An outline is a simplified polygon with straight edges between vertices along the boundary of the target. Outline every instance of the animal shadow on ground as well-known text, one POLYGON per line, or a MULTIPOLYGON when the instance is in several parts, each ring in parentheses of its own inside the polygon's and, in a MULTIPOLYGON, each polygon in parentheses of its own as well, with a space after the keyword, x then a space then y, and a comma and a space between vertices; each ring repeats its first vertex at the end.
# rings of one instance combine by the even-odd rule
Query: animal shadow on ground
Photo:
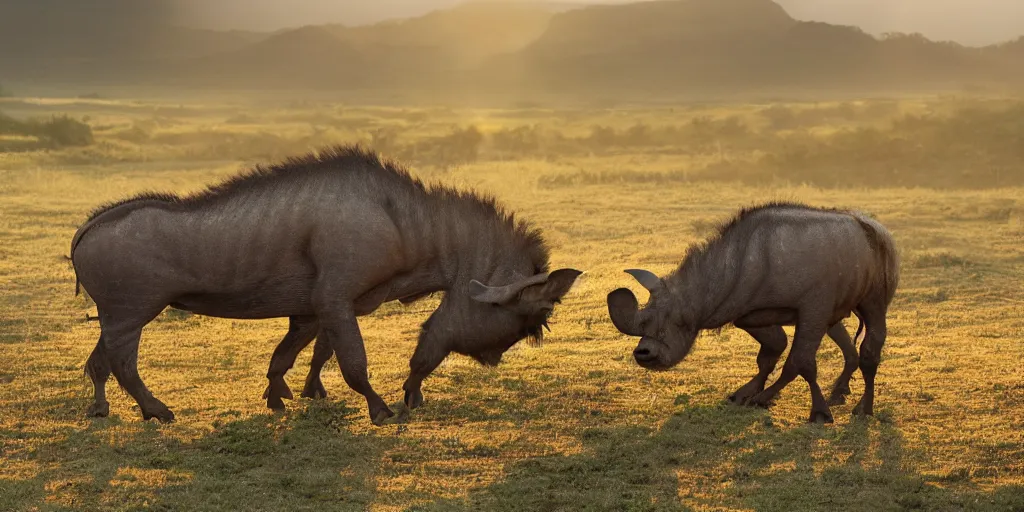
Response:
POLYGON ((886 420, 857 420, 845 426, 774 426, 767 412, 724 405, 690 406, 672 415, 656 433, 644 427, 603 427, 583 431, 583 451, 579 455, 531 457, 506 468, 506 479, 474 491, 463 501, 443 500, 411 510, 573 510, 618 511, 625 510, 670 511, 725 507, 759 511, 838 510, 1024 510, 1024 487, 1004 487, 988 493, 973 489, 959 493, 928 484, 928 479, 915 471, 917 453, 906 448, 900 431, 886 420))
MULTIPOLYGON (((366 510, 377 495, 375 472, 382 454, 392 440, 349 433, 348 424, 361 420, 362 410, 346 406, 343 402, 315 402, 288 416, 265 414, 234 421, 232 412, 224 414, 226 421, 205 436, 182 442, 154 423, 130 424, 135 418, 113 416, 95 421, 85 430, 68 428, 26 455, 47 468, 33 478, 18 480, 0 479, 0 510, 66 509, 219 511, 224 510, 366 510), (68 458, 79 460, 68 465, 68 458)), ((0 432, 6 438, 14 432, 0 432)))

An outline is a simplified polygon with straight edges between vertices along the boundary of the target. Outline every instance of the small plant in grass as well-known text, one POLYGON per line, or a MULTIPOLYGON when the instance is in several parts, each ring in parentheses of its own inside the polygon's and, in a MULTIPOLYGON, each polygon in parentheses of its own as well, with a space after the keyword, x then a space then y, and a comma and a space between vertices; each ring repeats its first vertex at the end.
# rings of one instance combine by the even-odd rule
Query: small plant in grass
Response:
POLYGON ((167 321, 183 321, 188 319, 192 317, 193 313, 188 311, 171 308, 169 308, 165 311, 164 316, 167 321))

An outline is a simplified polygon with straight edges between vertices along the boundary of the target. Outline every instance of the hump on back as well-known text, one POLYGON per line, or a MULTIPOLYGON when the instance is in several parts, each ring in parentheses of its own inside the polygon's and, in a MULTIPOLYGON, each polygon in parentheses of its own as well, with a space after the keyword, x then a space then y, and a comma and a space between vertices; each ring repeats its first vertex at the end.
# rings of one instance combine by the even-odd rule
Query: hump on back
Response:
POLYGON ((810 421, 833 422, 829 405, 843 403, 850 392, 849 378, 859 365, 865 381, 865 391, 854 413, 873 414, 874 379, 886 335, 886 315, 899 281, 899 264, 892 236, 881 224, 861 212, 810 207, 799 203, 770 203, 742 210, 705 243, 691 247, 679 267, 664 278, 640 269, 627 270, 651 294, 647 305, 641 309, 633 292, 623 287, 608 294, 607 303, 611 320, 622 333, 641 338, 633 354, 638 364, 651 370, 664 370, 679 364, 688 354, 699 332, 732 324, 748 332, 760 345, 757 375, 729 397, 734 403, 768 407, 780 391, 799 375, 810 384, 812 403, 810 421), (815 355, 825 333, 837 343, 844 354, 845 365, 827 402, 818 385, 815 355), (858 357, 855 346, 841 322, 851 314, 856 314, 867 331, 858 357), (766 389, 767 381, 788 344, 783 325, 796 325, 793 346, 778 380, 766 389))
POLYGON ((283 378, 300 351, 315 338, 319 339, 304 395, 326 396, 318 374, 325 360, 335 353, 347 384, 366 398, 371 420, 378 425, 394 414, 369 384, 365 350, 357 319, 390 301, 408 302, 441 291, 444 299, 423 326, 404 389, 406 402, 413 408, 422 404, 421 382, 452 352, 468 355, 487 365, 497 364, 505 351, 524 338, 539 338, 550 314, 581 273, 573 269, 549 270, 548 250, 540 231, 506 211, 492 198, 439 185, 425 185, 401 167, 359 147, 341 146, 251 170, 191 196, 147 193, 100 208, 90 216, 72 239, 72 259, 77 279, 97 304, 101 336, 85 367, 94 384, 95 396, 89 415, 108 415, 104 384, 111 373, 139 404, 144 417, 170 421, 174 414, 145 387, 135 365, 142 329, 168 305, 207 316, 242 319, 289 317, 289 331, 276 348, 268 373, 267 404, 278 409, 291 394, 283 378))

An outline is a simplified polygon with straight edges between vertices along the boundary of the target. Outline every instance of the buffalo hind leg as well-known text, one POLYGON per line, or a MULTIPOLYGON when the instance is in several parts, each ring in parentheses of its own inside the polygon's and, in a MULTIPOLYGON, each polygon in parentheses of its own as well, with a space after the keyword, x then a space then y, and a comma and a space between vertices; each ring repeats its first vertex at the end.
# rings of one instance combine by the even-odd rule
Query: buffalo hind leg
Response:
POLYGON ((885 307, 862 307, 860 311, 864 314, 862 318, 865 323, 866 334, 861 346, 859 364, 864 381, 864 393, 861 399, 854 409, 853 414, 866 416, 873 415, 874 388, 875 378, 880 361, 882 348, 886 340, 887 334, 885 307))
POLYGON ((826 334, 834 341, 841 351, 844 359, 844 366, 840 375, 836 380, 834 384, 828 400, 829 405, 840 405, 846 403, 846 396, 851 393, 850 384, 850 380, 853 374, 858 369, 858 359, 855 341, 851 339, 842 322, 840 321, 831 327, 826 334))
POLYGON ((747 333, 760 343, 761 347, 757 357, 758 373, 746 384, 740 388, 728 398, 730 402, 739 405, 747 405, 754 396, 763 391, 770 375, 774 370, 778 361, 787 346, 787 338, 782 326, 771 326, 756 328, 743 328, 747 333))
POLYGON ((101 328, 105 354, 110 368, 118 383, 135 399, 141 410, 144 420, 156 418, 162 423, 168 423, 174 421, 174 414, 148 390, 138 372, 137 362, 140 339, 143 327, 158 314, 159 310, 151 315, 140 315, 136 311, 123 317, 101 315, 101 328))
POLYGON ((267 401, 268 408, 278 410, 284 410, 284 398, 293 399, 293 394, 284 379, 284 375, 292 368, 299 353, 315 338, 318 328, 318 322, 314 316, 291 316, 289 320, 289 328, 288 332, 275 349, 267 374, 268 384, 263 396, 267 401))
POLYGON ((309 371, 307 375, 303 391, 301 397, 316 399, 328 397, 327 392, 321 380, 321 373, 324 366, 334 354, 334 350, 331 346, 324 338, 320 337, 316 341, 309 371))
POLYGON ((359 328, 356 315, 351 307, 343 309, 336 306, 333 310, 324 308, 319 311, 320 329, 318 337, 332 347, 336 356, 344 378, 349 387, 366 398, 370 418, 374 425, 381 425, 394 414, 380 396, 373 389, 368 377, 368 363, 363 340, 359 328))
POLYGON ((109 404, 106 398, 105 390, 106 384, 111 373, 111 369, 105 353, 104 342, 103 336, 101 335, 96 346, 87 361, 85 369, 86 373, 90 378, 94 386, 94 402, 88 409, 86 413, 88 417, 107 417, 109 414, 109 404))

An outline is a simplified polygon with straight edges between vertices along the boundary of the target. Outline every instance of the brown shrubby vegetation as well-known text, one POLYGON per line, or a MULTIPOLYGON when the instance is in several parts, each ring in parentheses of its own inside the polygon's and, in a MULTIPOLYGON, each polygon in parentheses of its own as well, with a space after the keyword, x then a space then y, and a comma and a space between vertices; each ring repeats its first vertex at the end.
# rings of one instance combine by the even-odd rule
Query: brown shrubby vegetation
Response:
MULTIPOLYGON (((93 131, 86 122, 75 119, 67 115, 54 115, 48 119, 32 119, 23 121, 7 116, 0 112, 0 135, 11 135, 37 138, 37 144, 24 146, 28 148, 35 147, 54 149, 65 147, 88 146, 94 143, 93 131)), ((4 149, 4 145, 0 145, 0 151, 13 149, 9 147, 4 149)))
POLYGON ((675 168, 644 169, 635 164, 615 171, 579 168, 577 176, 554 175, 537 177, 542 186, 635 179, 641 181, 741 181, 747 183, 804 183, 828 187, 861 186, 993 187, 1020 184, 1021 102, 1013 100, 951 97, 928 100, 868 100, 827 103, 786 103, 743 105, 694 104, 669 108, 546 109, 536 105, 524 110, 475 110, 438 107, 355 107, 322 101, 294 100, 281 104, 190 104, 96 100, 49 105, 6 100, 20 120, 4 116, 0 147, 8 152, 4 163, 12 168, 31 167, 44 162, 64 165, 163 160, 203 161, 276 159, 340 142, 359 142, 422 169, 444 169, 474 163, 524 160, 556 161, 613 156, 677 160, 675 168), (70 115, 92 117, 87 125, 70 115))
POLYGON ((537 177, 539 185, 549 187, 611 182, 737 181, 749 184, 787 183, 834 187, 886 187, 989 188, 1024 184, 1024 102, 951 98, 924 102, 880 100, 806 104, 773 104, 749 107, 695 106, 677 109, 645 110, 637 109, 489 111, 484 114, 441 108, 357 108, 308 102, 299 107, 265 111, 218 106, 205 117, 201 107, 177 105, 110 105, 97 112, 77 108, 104 121, 87 124, 63 113, 25 121, 2 115, 0 122, 0 150, 24 152, 47 149, 35 159, 30 153, 13 160, 28 165, 40 159, 59 164, 102 164, 143 159, 201 161, 278 159, 334 143, 359 142, 416 167, 440 169, 481 162, 528 160, 554 161, 629 155, 646 158, 675 158, 681 163, 674 169, 625 168, 613 171, 580 168, 569 176, 563 173, 537 177), (74 149, 95 144, 96 148, 74 149))

